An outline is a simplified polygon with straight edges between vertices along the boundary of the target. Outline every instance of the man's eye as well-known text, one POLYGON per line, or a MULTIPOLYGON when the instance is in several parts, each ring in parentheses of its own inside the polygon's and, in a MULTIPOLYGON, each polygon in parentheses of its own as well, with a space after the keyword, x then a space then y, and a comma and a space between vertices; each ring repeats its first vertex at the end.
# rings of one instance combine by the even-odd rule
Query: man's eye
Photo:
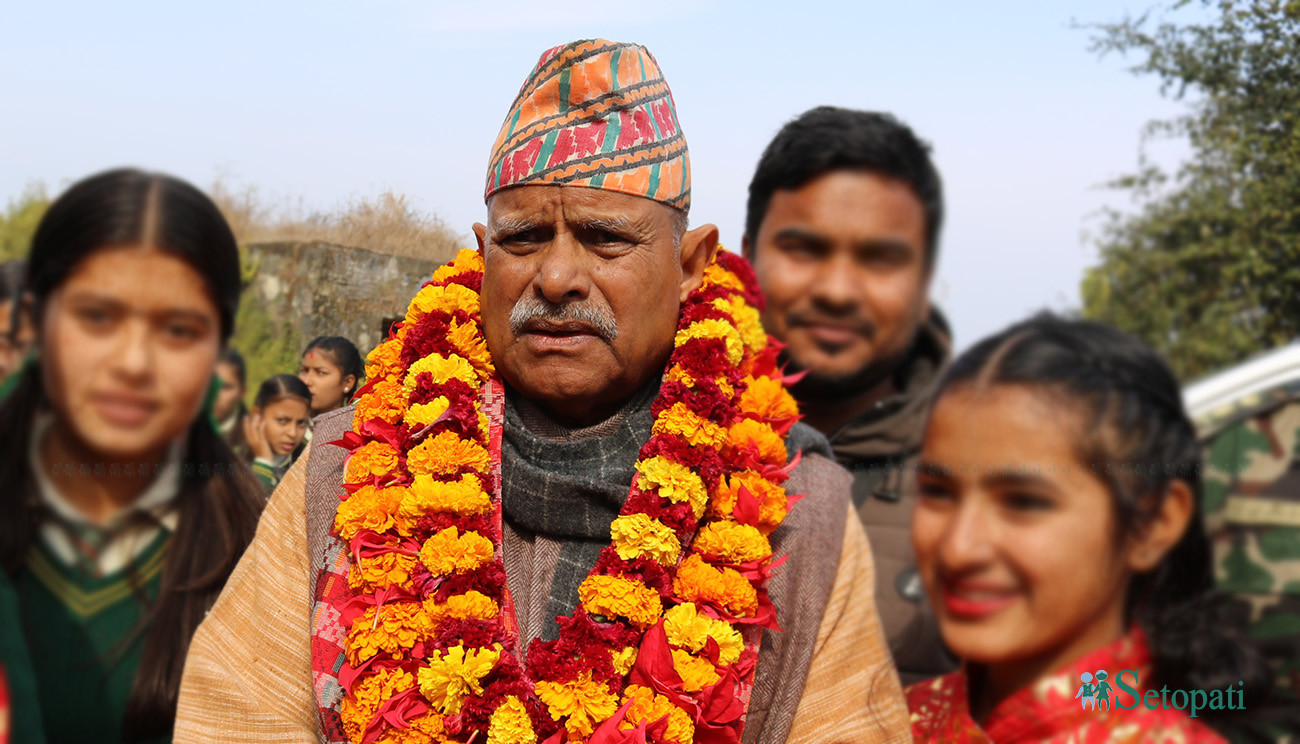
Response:
POLYGON ((105 309, 97 307, 81 307, 76 312, 76 317, 84 324, 96 328, 104 328, 111 324, 113 317, 111 313, 105 309))
POLYGON ((1054 502, 1050 499, 1036 494, 1020 492, 1012 492, 1003 497, 1003 503, 1009 508, 1018 512, 1031 512, 1046 511, 1054 508, 1054 502))
POLYGON ((197 339, 201 337, 201 331, 193 325, 180 323, 173 323, 167 325, 165 330, 168 337, 174 340, 183 341, 188 341, 197 339))
POLYGON ((955 496, 951 488, 942 483, 934 482, 920 481, 917 486, 919 497, 925 500, 933 502, 945 502, 954 500, 955 496))

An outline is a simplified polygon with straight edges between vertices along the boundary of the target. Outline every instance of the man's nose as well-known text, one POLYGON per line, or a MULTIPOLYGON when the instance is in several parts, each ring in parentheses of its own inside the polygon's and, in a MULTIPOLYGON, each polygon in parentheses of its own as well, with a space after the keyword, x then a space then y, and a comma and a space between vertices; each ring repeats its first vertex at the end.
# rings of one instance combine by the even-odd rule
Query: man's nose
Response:
POLYGON ((534 283, 544 298, 552 303, 557 304, 583 299, 589 295, 591 283, 588 251, 569 230, 560 230, 542 253, 534 283))
POLYGON ((839 310, 845 310, 853 308, 858 304, 861 291, 860 283, 856 276, 854 263, 851 257, 837 252, 822 263, 816 280, 812 286, 812 297, 817 303, 839 310))

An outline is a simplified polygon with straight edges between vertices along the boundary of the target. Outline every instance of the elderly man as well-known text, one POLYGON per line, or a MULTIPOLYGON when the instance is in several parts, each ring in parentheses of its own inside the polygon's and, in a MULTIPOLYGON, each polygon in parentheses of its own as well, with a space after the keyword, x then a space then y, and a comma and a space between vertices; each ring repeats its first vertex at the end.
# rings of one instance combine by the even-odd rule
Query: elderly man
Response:
POLYGON ((849 476, 822 455, 826 442, 799 424, 753 305, 761 300, 744 261, 718 252, 715 226, 687 230, 690 164, 670 93, 653 57, 641 46, 594 40, 546 51, 517 96, 494 148, 487 181, 488 225, 475 225, 480 251, 464 251, 415 296, 401 329, 369 356, 368 381, 355 406, 317 418, 315 445, 274 494, 253 543, 193 641, 179 703, 176 741, 529 742, 547 741, 656 742, 910 741, 906 714, 872 602, 870 550, 850 508, 849 476))
POLYGON ((768 332, 785 343, 791 367, 807 373, 792 389, 808 422, 829 438, 836 460, 854 473, 853 500, 870 538, 877 575, 877 600, 886 633, 904 685, 948 671, 956 665, 944 649, 933 614, 921 591, 911 547, 910 523, 915 494, 906 485, 919 449, 932 386, 950 355, 950 333, 941 314, 930 306, 929 285, 936 264, 943 208, 940 179, 924 145, 908 127, 887 114, 819 106, 785 125, 765 150, 751 182, 743 246, 769 302, 762 318, 768 332))

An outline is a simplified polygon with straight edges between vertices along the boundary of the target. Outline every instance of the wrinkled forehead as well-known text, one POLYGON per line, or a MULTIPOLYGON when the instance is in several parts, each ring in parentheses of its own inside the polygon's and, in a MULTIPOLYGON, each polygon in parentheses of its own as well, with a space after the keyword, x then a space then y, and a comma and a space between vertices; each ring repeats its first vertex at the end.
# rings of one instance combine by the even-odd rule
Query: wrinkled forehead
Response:
POLYGON ((564 226, 568 230, 600 230, 652 242, 663 235, 671 237, 676 209, 650 199, 585 188, 533 185, 506 189, 493 195, 487 202, 489 238, 540 228, 564 226))

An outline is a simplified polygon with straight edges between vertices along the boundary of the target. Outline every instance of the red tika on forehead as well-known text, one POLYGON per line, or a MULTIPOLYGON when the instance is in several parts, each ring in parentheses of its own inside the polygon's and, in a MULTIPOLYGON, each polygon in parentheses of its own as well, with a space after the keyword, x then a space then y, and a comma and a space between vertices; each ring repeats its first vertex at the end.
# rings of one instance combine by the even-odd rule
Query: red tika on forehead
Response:
POLYGON ((640 45, 600 40, 583 40, 546 51, 516 97, 494 144, 486 181, 485 199, 503 188, 520 185, 566 185, 605 189, 656 200, 687 212, 690 205, 690 168, 687 144, 678 121, 670 89, 651 53, 640 45))

